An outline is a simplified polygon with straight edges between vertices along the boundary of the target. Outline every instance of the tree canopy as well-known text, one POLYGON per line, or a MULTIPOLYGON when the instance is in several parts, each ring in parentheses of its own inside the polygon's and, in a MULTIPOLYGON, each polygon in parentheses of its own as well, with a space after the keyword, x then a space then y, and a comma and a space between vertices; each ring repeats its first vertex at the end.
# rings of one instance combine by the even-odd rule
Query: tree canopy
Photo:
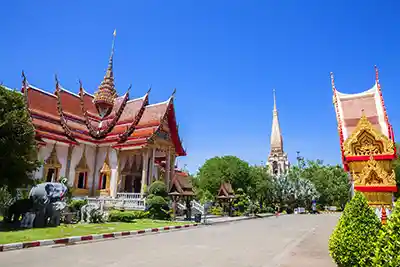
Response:
POLYGON ((207 191, 214 195, 216 194, 222 182, 230 182, 235 189, 241 188, 246 191, 251 181, 249 174, 250 170, 249 164, 235 156, 225 156, 221 157, 215 157, 207 160, 204 164, 200 169, 196 177, 197 180, 197 184, 203 191, 207 191))
POLYGON ((30 174, 38 168, 40 164, 37 159, 37 152, 35 138, 35 132, 26 108, 23 95, 18 92, 10 90, 0 86, 0 174, 0 184, 7 187, 12 190, 25 185, 33 183, 30 174))
POLYGON ((277 177, 272 176, 269 171, 267 166, 250 166, 244 161, 234 156, 225 156, 223 157, 215 157, 206 161, 195 177, 193 183, 199 198, 204 201, 216 196, 218 189, 222 182, 229 181, 236 192, 240 189, 246 194, 253 203, 257 203, 260 207, 265 206, 273 207, 277 204, 292 209, 296 207, 310 207, 312 200, 316 200, 319 205, 334 205, 343 207, 349 198, 349 191, 350 187, 346 172, 339 166, 324 165, 322 161, 318 160, 314 161, 303 161, 297 166, 292 166, 287 173, 277 177))
POLYGON ((303 178, 312 182, 319 193, 318 203, 322 205, 334 205, 344 207, 345 203, 349 200, 350 192, 350 185, 348 176, 341 166, 324 165, 321 160, 312 161, 308 160, 301 162, 301 166, 293 166, 290 171, 289 175, 303 178))

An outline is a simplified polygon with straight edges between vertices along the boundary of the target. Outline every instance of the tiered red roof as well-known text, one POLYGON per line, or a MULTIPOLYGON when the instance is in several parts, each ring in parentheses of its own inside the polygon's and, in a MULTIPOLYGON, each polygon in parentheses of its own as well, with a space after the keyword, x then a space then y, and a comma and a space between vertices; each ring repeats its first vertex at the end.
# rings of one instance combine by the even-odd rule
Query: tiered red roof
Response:
POLYGON ((42 137, 49 139, 70 144, 77 144, 81 142, 88 142, 94 144, 108 144, 117 149, 145 146, 149 142, 153 140, 157 134, 161 133, 168 136, 174 145, 177 156, 187 155, 179 137, 174 108, 174 92, 167 101, 155 104, 149 105, 149 96, 150 90, 141 98, 129 100, 129 91, 124 95, 118 97, 115 92, 113 70, 112 72, 113 50, 107 71, 103 81, 95 95, 88 94, 81 85, 79 94, 72 93, 62 88, 57 79, 54 93, 47 92, 28 84, 24 74, 23 86, 22 90, 36 130, 36 139, 43 145, 42 137))
MULTIPOLYGON (((107 135, 102 140, 97 140, 89 135, 88 127, 86 126, 84 116, 80 108, 80 97, 64 89, 60 89, 60 100, 63 114, 67 126, 71 132, 71 137, 67 134, 61 123, 61 116, 57 110, 58 100, 56 95, 29 85, 26 88, 27 100, 38 140, 45 138, 65 143, 76 144, 82 141, 98 144, 109 143, 118 148, 145 145, 155 132, 160 129, 163 118, 167 118, 168 127, 170 130, 171 139, 175 146, 177 156, 186 155, 178 135, 173 102, 173 97, 164 102, 151 105, 148 105, 148 93, 143 97, 136 99, 128 100, 117 123, 107 135), (128 136, 126 140, 121 140, 120 135, 124 133, 131 125, 136 118, 138 122, 134 131, 128 136), (142 107, 144 109, 142 114, 139 113, 142 107), (136 117, 140 115, 140 119, 136 117)), ((90 122, 97 129, 104 129, 104 125, 114 118, 115 112, 120 106, 124 97, 118 97, 115 102, 114 108, 110 115, 101 121, 99 116, 96 113, 96 109, 93 103, 93 95, 85 93, 83 98, 90 122), (99 127, 101 122, 103 127, 99 127)))

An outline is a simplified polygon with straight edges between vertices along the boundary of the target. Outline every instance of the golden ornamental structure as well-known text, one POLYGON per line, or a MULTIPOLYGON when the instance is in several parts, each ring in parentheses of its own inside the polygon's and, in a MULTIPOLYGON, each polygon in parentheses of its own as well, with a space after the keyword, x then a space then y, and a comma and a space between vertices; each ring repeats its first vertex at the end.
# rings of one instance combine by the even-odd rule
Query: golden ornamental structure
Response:
POLYGON ((383 98, 379 81, 379 75, 378 70, 375 65, 375 83, 372 88, 363 92, 355 94, 345 94, 336 90, 333 74, 331 72, 331 80, 333 92, 333 102, 335 109, 338 126, 338 131, 344 169, 349 173, 352 189, 363 193, 367 199, 370 206, 374 207, 377 215, 384 221, 386 214, 390 214, 393 204, 393 192, 397 191, 395 174, 392 163, 396 156, 396 149, 394 138, 393 129, 389 121, 383 98))

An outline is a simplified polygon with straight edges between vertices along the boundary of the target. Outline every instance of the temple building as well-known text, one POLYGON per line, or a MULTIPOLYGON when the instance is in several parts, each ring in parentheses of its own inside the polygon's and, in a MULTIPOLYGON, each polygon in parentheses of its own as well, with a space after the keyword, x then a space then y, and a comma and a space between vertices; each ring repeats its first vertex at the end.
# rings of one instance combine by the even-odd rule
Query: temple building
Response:
POLYGON ((352 184, 352 189, 363 193, 367 199, 370 206, 374 207, 377 214, 384 221, 385 215, 391 212, 393 197, 393 192, 397 192, 395 173, 393 169, 393 161, 396 157, 396 149, 393 129, 390 123, 382 94, 378 70, 375 65, 375 84, 368 90, 354 94, 347 94, 339 92, 336 88, 333 75, 331 72, 331 80, 333 92, 333 102, 337 119, 341 153, 344 169, 349 172, 350 180, 352 184))
POLYGON ((276 97, 275 90, 273 90, 273 98, 274 102, 273 111, 272 127, 270 139, 270 151, 267 163, 271 174, 278 176, 287 172, 290 166, 287 155, 284 151, 283 146, 283 140, 280 126, 278 116, 278 112, 276 102, 276 97))
POLYGON ((81 82, 78 95, 63 88, 56 76, 55 89, 52 93, 30 85, 24 74, 22 89, 31 118, 36 131, 36 138, 38 146, 38 157, 44 164, 35 174, 35 178, 50 182, 59 181, 61 177, 66 177, 70 186, 74 188, 73 192, 74 196, 106 196, 115 197, 119 193, 135 193, 143 195, 150 183, 157 179, 164 180, 168 187, 174 175, 176 158, 186 154, 179 136, 175 113, 174 98, 175 90, 165 102, 149 104, 150 89, 141 98, 129 99, 129 88, 125 94, 118 96, 114 83, 113 61, 114 57, 114 42, 104 78, 94 95, 88 93, 81 82))

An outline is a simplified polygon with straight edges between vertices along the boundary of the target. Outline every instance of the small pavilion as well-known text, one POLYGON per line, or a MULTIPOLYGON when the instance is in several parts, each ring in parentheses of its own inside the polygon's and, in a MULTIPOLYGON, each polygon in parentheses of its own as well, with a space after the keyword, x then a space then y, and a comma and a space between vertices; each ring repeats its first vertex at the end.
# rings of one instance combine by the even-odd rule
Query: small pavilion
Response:
POLYGON ((228 209, 228 215, 231 216, 232 214, 232 205, 233 199, 237 198, 236 197, 233 189, 231 184, 228 182, 222 182, 220 188, 218 192, 217 198, 221 203, 221 205, 228 209))
POLYGON ((190 220, 191 216, 191 201, 193 198, 195 194, 194 194, 192 182, 190 177, 188 173, 181 171, 176 170, 173 178, 171 182, 171 186, 169 191, 169 195, 170 195, 173 201, 174 211, 174 216, 175 216, 177 201, 178 203, 181 199, 185 203, 186 209, 186 219, 190 220))

